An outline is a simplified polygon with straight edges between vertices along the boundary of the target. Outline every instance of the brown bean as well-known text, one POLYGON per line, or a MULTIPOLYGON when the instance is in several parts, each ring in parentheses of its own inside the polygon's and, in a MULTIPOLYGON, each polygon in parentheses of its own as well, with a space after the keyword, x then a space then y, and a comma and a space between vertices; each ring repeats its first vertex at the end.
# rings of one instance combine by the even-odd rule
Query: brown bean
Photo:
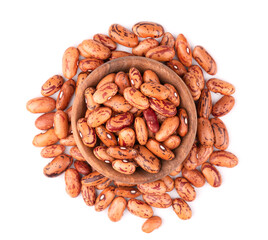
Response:
POLYGON ((136 167, 134 162, 133 164, 133 162, 126 159, 117 159, 119 160, 114 160, 112 163, 112 165, 113 169, 114 169, 119 172, 123 174, 129 175, 132 174, 136 171, 136 167))
POLYGON ((132 27, 132 31, 139 37, 144 38, 150 37, 154 38, 158 38, 162 36, 164 33, 164 29, 160 24, 153 22, 142 21, 137 23, 132 27))
POLYGON ((190 183, 196 187, 202 187, 205 183, 205 179, 201 172, 196 169, 192 170, 188 170, 185 168, 183 168, 182 171, 182 176, 187 179, 190 183))
POLYGON ((101 104, 105 102, 115 95, 117 93, 118 89, 117 85, 114 83, 108 83, 102 86, 98 89, 96 91, 93 95, 93 98, 96 103, 101 104))
POLYGON ((92 169, 90 165, 85 161, 75 160, 74 162, 74 166, 77 171, 81 174, 83 175, 87 175, 91 173, 92 171, 92 169))
POLYGON ((97 139, 96 135, 95 130, 87 125, 87 119, 85 118, 80 118, 77 122, 77 129, 80 136, 84 144, 89 147, 94 147, 97 141, 97 139))
POLYGON ((171 33, 167 32, 165 32, 162 39, 160 43, 160 45, 165 45, 173 48, 175 45, 175 39, 171 33))
POLYGON ((138 152, 138 156, 134 158, 134 159, 139 166, 146 171, 152 173, 156 173, 160 171, 161 165, 161 161, 157 158, 155 157, 153 153, 152 153, 145 147, 144 146, 136 145, 135 148, 138 152))
POLYGON ((74 147, 70 148, 70 152, 69 150, 71 156, 76 159, 82 161, 86 161, 84 157, 80 151, 77 146, 72 146, 74 147))
POLYGON ((204 89, 205 83, 205 82, 202 69, 197 65, 193 65, 188 68, 188 72, 193 73, 195 75, 196 79, 197 85, 200 89, 200 90, 204 89))
POLYGON ((130 56, 134 55, 130 53, 125 51, 112 51, 111 56, 109 59, 110 60, 116 59, 122 57, 130 56))
POLYGON ((149 129, 150 130, 154 133, 158 132, 160 127, 159 128, 159 123, 155 111, 150 108, 149 108, 143 111, 143 113, 144 117, 146 121, 146 123, 149 129))
POLYGON ((41 156, 44 158, 53 158, 61 154, 65 151, 65 147, 64 146, 59 144, 60 145, 54 145, 48 146, 46 147, 41 150, 41 156))
POLYGON ((174 182, 175 182, 175 188, 177 192, 182 199, 186 201, 193 201, 196 197, 196 192, 194 188, 185 178, 179 177, 177 178, 176 178, 174 182))
POLYGON ((155 98, 160 100, 167 99, 170 93, 170 91, 163 85, 157 83, 151 82, 147 83, 145 83, 141 85, 140 90, 145 96, 155 98))
POLYGON ((115 159, 112 157, 108 154, 107 155, 106 149, 107 151, 107 147, 103 146, 98 146, 94 148, 93 152, 97 159, 98 159, 107 163, 110 163, 115 159))
POLYGON ((199 117, 208 118, 209 118, 210 115, 212 110, 212 100, 210 91, 207 89, 203 89, 201 93, 200 98, 198 103, 197 112, 199 117))
POLYGON ((192 148, 187 156, 183 162, 183 166, 187 169, 190 170, 194 170, 198 165, 197 151, 198 151, 196 144, 193 144, 192 148))
POLYGON ((133 67, 131 69, 130 67, 129 74, 129 78, 131 86, 137 89, 139 89, 141 85, 143 82, 142 77, 140 72, 137 68, 133 67))
POLYGON ((102 44, 108 48, 112 51, 116 49, 117 45, 116 44, 109 36, 102 34, 96 34, 93 36, 93 40, 94 40, 102 44))
POLYGON ((118 87, 118 91, 122 96, 125 89, 126 88, 131 86, 130 83, 128 75, 124 72, 120 71, 121 72, 116 73, 115 79, 115 83, 118 87))
POLYGON ((86 203, 86 205, 90 206, 94 206, 96 199, 96 194, 95 187, 93 186, 87 186, 82 184, 81 190, 81 194, 85 203, 86 203))
POLYGON ((159 130, 155 135, 155 139, 160 142, 162 142, 169 138, 177 129, 179 125, 179 118, 176 116, 168 118, 162 123, 162 124, 159 130))
POLYGON ((70 79, 74 77, 76 75, 77 71, 77 65, 79 58, 79 52, 77 48, 73 47, 70 47, 66 49, 63 55, 62 62, 62 68, 63 76, 68 79, 70 79))
POLYGON ((80 43, 77 47, 79 52, 82 57, 84 57, 88 55, 88 54, 84 49, 82 43, 80 43))
POLYGON ((208 80, 206 84, 208 89, 213 92, 222 94, 223 95, 233 95, 231 94, 235 93, 235 88, 232 84, 222 80, 216 78, 212 78, 208 80))
POLYGON ((178 93, 176 89, 173 85, 169 84, 164 84, 165 87, 169 90, 169 94, 167 99, 171 102, 177 107, 180 105, 180 98, 178 93))
POLYGON ((184 74, 183 79, 189 90, 192 96, 194 101, 198 100, 200 98, 201 92, 201 91, 198 85, 197 84, 197 80, 196 76, 192 73, 190 72, 186 72, 188 73, 184 74))
POLYGON ((138 151, 132 148, 123 147, 115 146, 111 146, 113 147, 109 147, 106 152, 112 157, 116 159, 131 159, 137 157, 138 153, 138 151))
POLYGON ((32 113, 47 113, 55 109, 56 105, 56 101, 53 98, 49 97, 36 97, 38 98, 34 98, 28 101, 26 105, 27 110, 31 112, 32 113))
POLYGON ((132 48, 137 46, 139 42, 138 39, 138 38, 135 34, 124 27, 118 24, 112 24, 109 28, 109 29, 108 33, 111 39, 115 42, 127 47, 131 47, 132 48))
POLYGON ((116 146, 117 145, 117 141, 116 138, 113 133, 109 131, 103 126, 98 126, 100 127, 96 127, 95 130, 97 135, 104 144, 108 147, 112 146, 116 146))
POLYGON ((146 220, 142 226, 142 231, 146 233, 150 233, 153 232, 153 231, 161 226, 162 222, 161 218, 157 216, 154 216, 146 220))
POLYGON ((65 178, 66 192, 67 192, 69 196, 74 198, 78 196, 79 195, 81 191, 81 187, 80 176, 77 170, 72 168, 70 168, 65 171, 65 178))
POLYGON ((103 60, 98 59, 94 58, 87 58, 83 59, 79 61, 79 65, 78 65, 80 69, 82 72, 86 72, 88 71, 90 72, 94 70, 98 67, 104 63, 103 60))
POLYGON ((44 167, 43 172, 45 176, 50 177, 55 177, 61 174, 72 165, 73 161, 73 159, 71 156, 64 154, 62 154, 56 157, 44 167))
POLYGON ((212 128, 209 120, 205 118, 198 118, 197 134, 199 142, 203 145, 208 146, 212 146, 214 143, 214 135, 213 130, 212 128))
POLYGON ((187 220, 191 218, 192 217, 192 213, 191 209, 187 203, 182 199, 178 198, 174 199, 173 198, 172 206, 174 211, 180 219, 185 220, 187 220))
POLYGON ((225 95, 227 96, 224 96, 219 100, 216 102, 212 108, 212 115, 216 117, 221 117, 229 113, 232 109, 235 103, 235 101, 234 97, 225 95))
POLYGON ((100 107, 96 109, 93 112, 89 113, 87 120, 88 127, 89 126, 94 128, 99 126, 105 123, 110 118, 112 114, 112 110, 110 108, 106 107, 100 107))
POLYGON ((113 111, 121 113, 130 111, 131 108, 132 110, 132 105, 131 105, 125 100, 123 96, 119 95, 115 95, 109 100, 104 103, 104 104, 106 107, 110 107, 113 111))
POLYGON ((209 184, 213 187, 219 187, 221 185, 222 181, 221 176, 219 172, 211 163, 206 162, 202 164, 201 169, 202 172, 205 178, 209 184))
POLYGON ((165 183, 166 187, 166 192, 169 192, 173 190, 174 188, 174 180, 168 175, 163 178, 161 180, 165 183))
POLYGON ((76 85, 75 81, 71 79, 67 81, 63 84, 63 85, 58 95, 56 103, 56 109, 58 110, 62 110, 66 109, 66 108, 71 100, 72 97, 75 91, 76 85))
POLYGON ((213 146, 204 146, 200 144, 200 146, 198 146, 197 153, 198 166, 202 164, 208 160, 213 151, 213 146))
POLYGON ((35 124, 36 128, 40 129, 41 130, 47 130, 53 127, 54 121, 54 116, 55 112, 50 112, 52 113, 46 113, 40 116, 36 119, 35 124))
POLYGON ((226 151, 214 151, 210 156, 209 162, 214 165, 218 166, 231 168, 236 166, 238 163, 238 159, 233 153, 226 151))
POLYGON ((69 107, 69 108, 65 110, 65 114, 66 113, 68 117, 68 121, 71 122, 72 114, 72 106, 69 107))
POLYGON ((175 52, 174 48, 173 48, 163 45, 159 46, 158 46, 154 48, 153 48, 146 52, 145 57, 153 59, 158 61, 165 62, 170 61, 174 58, 175 54, 175 52))
POLYGON ((81 84, 82 86, 82 84, 85 80, 89 74, 89 72, 80 72, 77 77, 76 87, 75 94, 77 93, 77 89, 78 89, 81 84))
POLYGON ((115 73, 111 73, 105 76, 105 77, 100 80, 96 87, 96 89, 98 89, 102 87, 104 85, 108 83, 113 83, 115 82, 115 78, 116 74, 115 73))
POLYGON ((115 196, 114 191, 115 188, 113 186, 109 186, 100 193, 96 200, 95 205, 95 209, 97 212, 102 211, 108 207, 113 200, 115 196))
POLYGON ((42 86, 41 90, 41 94, 44 96, 50 96, 59 91, 62 86, 64 82, 64 79, 59 75, 54 75, 45 82, 42 86))
POLYGON ((229 137, 227 129, 225 125, 221 119, 217 118, 214 118, 210 119, 211 124, 214 134, 215 139, 214 144, 215 147, 220 150, 225 150, 228 148, 229 144, 229 137))
POLYGON ((54 116, 54 131, 57 136, 59 139, 66 138, 68 136, 69 126, 68 120, 68 116, 65 112, 61 110, 57 110, 54 116))
POLYGON ((37 134, 34 138, 32 142, 34 146, 39 147, 45 147, 57 143, 59 139, 58 138, 55 133, 54 129, 52 128, 43 133, 37 134))
POLYGON ((110 57, 111 53, 110 49, 103 45, 103 44, 91 39, 87 39, 82 42, 80 46, 78 46, 78 49, 82 48, 83 50, 83 57, 88 58, 95 58, 99 59, 104 60, 110 57))
POLYGON ((169 101, 165 99, 166 100, 161 100, 150 98, 149 99, 150 107, 156 112, 164 116, 168 117, 172 117, 176 115, 177 111, 176 106, 172 103, 169 101))
POLYGON ((99 190, 103 190, 109 186, 112 182, 112 180, 111 179, 107 179, 106 181, 96 185, 95 188, 99 190))
POLYGON ((134 117, 132 113, 126 112, 127 113, 122 113, 116 116, 109 119, 106 123, 106 129, 111 132, 115 132, 119 131, 124 128, 129 126, 133 123, 134 117))
POLYGON ((120 187, 115 188, 115 193, 118 197, 119 196, 127 198, 135 198, 141 195, 141 192, 137 189, 133 187, 122 186, 120 187))
POLYGON ((62 144, 64 146, 76 146, 76 144, 73 134, 70 135, 65 138, 60 139, 60 144, 62 144))
POLYGON ((149 218, 153 216, 153 211, 151 207, 149 205, 142 201, 137 199, 130 199, 127 204, 127 208, 129 212, 139 217, 144 218, 149 218))
POLYGON ((91 113, 92 112, 100 106, 100 104, 96 103, 94 100, 93 96, 94 92, 93 93, 93 88, 90 87, 86 89, 84 93, 85 99, 85 100, 87 107, 88 113, 91 113))
POLYGON ((173 152, 162 144, 157 141, 153 139, 149 139, 146 144, 146 147, 154 154, 158 157, 164 160, 170 160, 174 159, 175 156, 173 152))
POLYGON ((190 45, 187 40, 183 34, 179 34, 176 39, 175 46, 175 50, 176 48, 177 55, 180 61, 184 66, 189 67, 191 66, 192 62, 192 53, 190 45))
POLYGON ((120 146, 127 147, 133 147, 135 143, 135 131, 131 128, 125 127, 127 128, 125 128, 121 130, 120 131, 118 137, 118 142, 120 146))
POLYGON ((132 48, 132 52, 134 55, 141 56, 145 56, 145 55, 149 50, 158 46, 159 45, 158 41, 152 38, 149 38, 145 39, 139 42, 139 43, 136 47, 132 48))
POLYGON ((137 140, 138 141, 140 145, 145 145, 148 139, 148 132, 145 121, 140 117, 136 117, 135 119, 134 126, 136 134, 137 140))
POLYGON ((96 171, 94 171, 89 174, 83 177, 81 181, 82 184, 88 186, 95 186, 101 183, 106 181, 107 179, 108 178, 96 171))
POLYGON ((184 67, 182 63, 175 59, 174 59, 170 60, 170 61, 166 63, 168 67, 169 67, 176 73, 181 77, 183 77, 187 72, 186 68, 184 67))
POLYGON ((197 62, 207 73, 211 75, 215 75, 217 72, 217 66, 215 61, 207 51, 201 46, 196 46, 193 51, 193 56, 194 58, 197 62))
POLYGON ((179 126, 177 130, 177 133, 182 137, 183 137, 187 134, 188 130, 188 115, 185 109, 184 108, 180 108, 178 111, 178 116, 180 120, 180 122, 179 126))
POLYGON ((90 72, 94 70, 98 67, 102 65, 104 62, 103 60, 92 57, 87 57, 87 58, 80 60, 78 66, 82 72, 90 72))
POLYGON ((172 204, 172 200, 169 194, 165 193, 161 195, 148 194, 144 194, 143 197, 144 201, 148 204, 153 207, 160 208, 167 208, 171 206, 172 204))
POLYGON ((148 82, 153 82, 161 84, 160 83, 159 79, 156 73, 151 70, 145 70, 143 74, 143 80, 145 83, 148 82))
POLYGON ((138 190, 144 194, 148 194, 161 195, 165 193, 167 188, 165 184, 162 180, 157 180, 152 182, 140 184, 137 185, 138 190))
POLYGON ((127 204, 127 201, 122 197, 116 197, 112 202, 108 210, 108 216, 110 220, 114 222, 118 222, 122 217, 127 204))
POLYGON ((165 146, 172 150, 177 148, 180 145, 181 141, 180 137, 176 135, 172 135, 166 139, 163 143, 165 146))
POLYGON ((143 95, 140 91, 135 88, 131 87, 127 87, 129 88, 125 88, 124 93, 123 92, 124 97, 128 102, 128 103, 137 108, 143 110, 148 108, 149 106, 149 102, 146 96, 143 95))

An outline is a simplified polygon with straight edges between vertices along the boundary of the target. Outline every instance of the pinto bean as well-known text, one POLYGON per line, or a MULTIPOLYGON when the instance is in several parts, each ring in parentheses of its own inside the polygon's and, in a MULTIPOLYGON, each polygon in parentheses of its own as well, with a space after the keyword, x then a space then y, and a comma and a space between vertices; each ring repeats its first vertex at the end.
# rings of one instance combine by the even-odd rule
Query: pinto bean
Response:
POLYGON ((132 27, 132 31, 139 37, 144 38, 150 37, 154 38, 158 38, 162 36, 164 34, 164 30, 163 26, 157 23, 153 22, 142 21, 137 23, 132 27))
POLYGON ((183 34, 179 34, 177 37, 175 44, 175 48, 179 59, 182 64, 187 67, 190 67, 192 63, 192 53, 190 45, 187 40, 183 34))
POLYGON ((134 55, 141 56, 145 56, 145 55, 149 50, 158 46, 159 45, 158 41, 152 38, 149 38, 145 39, 139 42, 139 43, 136 47, 132 48, 132 52, 134 55))
POLYGON ((138 152, 138 157, 137 155, 134 159, 139 166, 146 171, 151 173, 155 173, 159 172, 161 167, 161 163, 159 159, 158 158, 154 156, 154 154, 145 147, 144 146, 136 145, 135 148, 138 152))
POLYGON ((153 139, 149 139, 146 144, 146 147, 154 154, 160 158, 164 160, 170 160, 174 159, 175 156, 173 152, 162 144, 157 141, 153 139))
POLYGON ((201 46, 196 46, 193 51, 193 57, 197 62, 207 73, 211 75, 215 75, 217 72, 217 66, 215 61, 207 51, 201 46))
POLYGON ((50 96, 59 91, 62 86, 64 82, 64 79, 59 75, 54 75, 54 76, 48 79, 42 86, 41 90, 41 94, 44 96, 50 96))
POLYGON ((49 97, 36 97, 38 98, 34 98, 28 101, 26 105, 27 110, 32 113, 47 113, 55 109, 56 105, 56 101, 53 98, 49 97))
POLYGON ((109 31, 108 32, 111 39, 115 42, 127 47, 131 47, 132 48, 137 46, 139 42, 138 39, 138 38, 134 33, 122 26, 118 24, 113 24, 109 27, 109 31))
POLYGON ((73 159, 71 156, 64 154, 62 154, 56 157, 49 163, 44 167, 43 172, 45 176, 50 177, 55 177, 61 174, 72 165, 73 161, 73 159))

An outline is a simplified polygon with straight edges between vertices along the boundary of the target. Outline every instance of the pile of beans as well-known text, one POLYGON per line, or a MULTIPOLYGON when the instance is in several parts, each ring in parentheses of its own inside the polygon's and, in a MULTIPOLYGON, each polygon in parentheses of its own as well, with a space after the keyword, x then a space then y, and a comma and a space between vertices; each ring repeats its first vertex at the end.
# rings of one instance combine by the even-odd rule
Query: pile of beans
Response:
MULTIPOLYGON (((126 208, 132 214, 147 219, 142 227, 142 231, 149 233, 161 226, 162 221, 159 216, 154 216, 153 208, 166 208, 171 206, 179 218, 185 220, 191 218, 192 214, 191 209, 187 202, 192 202, 196 197, 196 188, 202 187, 206 181, 213 187, 219 187, 222 182, 221 174, 215 166, 232 168, 238 164, 238 158, 230 152, 226 151, 229 145, 228 131, 224 123, 220 118, 230 112, 236 102, 232 94, 236 91, 233 85, 217 78, 204 79, 203 70, 210 75, 214 75, 218 72, 216 63, 209 53, 201 46, 196 46, 192 49, 184 35, 180 34, 175 38, 160 25, 152 22, 139 22, 133 26, 132 31, 118 24, 111 25, 107 35, 97 34, 91 39, 85 40, 76 47, 70 47, 63 53, 62 68, 63 76, 57 75, 51 77, 42 85, 41 92, 43 96, 32 99, 27 102, 27 110, 33 113, 43 113, 35 120, 35 126, 44 132, 34 136, 33 145, 37 147, 42 147, 41 156, 45 158, 53 158, 44 168, 44 174, 48 177, 55 177, 65 172, 66 191, 72 197, 77 197, 81 192, 84 202, 89 206, 95 206, 95 211, 102 211, 108 207, 108 216, 110 220, 115 222, 121 219, 126 208), (113 59, 130 55, 143 56, 163 62, 183 79, 196 103, 198 117, 197 136, 190 152, 182 164, 167 176, 160 180, 144 184, 132 185, 113 181, 94 170, 85 160, 75 143, 70 124, 72 109, 69 105, 77 88, 93 70, 105 62, 113 59), (132 48, 132 53, 116 50, 118 44, 132 48), (212 105, 212 93, 222 94, 222 98, 212 105), (168 193, 175 189, 179 197, 172 199, 168 193), (58 92, 57 100, 50 96, 58 92), (193 65, 193 59, 199 64, 193 65), (141 195, 144 201, 137 199, 141 195), (97 197, 97 189, 101 191, 97 197), (156 40, 161 37, 161 41, 156 40)), ((160 170, 161 164, 158 158, 169 161, 175 157, 171 150, 179 146, 181 139, 187 132, 187 114, 185 109, 179 107, 179 96, 173 85, 161 84, 156 74, 150 70, 145 71, 142 77, 137 68, 131 68, 128 73, 122 72, 110 74, 100 81, 96 88, 89 88, 84 92, 87 105, 86 117, 78 120, 77 126, 85 145, 94 148, 94 153, 97 158, 108 163, 112 163, 114 169, 127 174, 133 173, 138 165, 146 171, 154 173, 160 170), (172 111, 168 114, 160 111, 153 102, 169 101, 172 111), (152 156, 153 162, 159 164, 144 164, 145 154, 152 156), (119 117, 129 120, 127 124, 116 124, 119 117), (108 87, 112 89, 105 98, 101 93, 108 87), (169 154, 163 154, 155 150, 162 147, 169 154), (154 93, 156 88, 162 89, 160 96, 154 93), (133 101, 134 94, 141 96, 133 101), (122 158, 118 157, 123 153, 128 157, 122 158), (139 104, 139 100, 146 101, 139 104), (150 100, 146 102, 147 96, 150 100), (126 167, 122 170, 122 165, 126 167)))
POLYGON ((152 173, 159 173, 161 166, 161 162, 158 158, 168 161, 174 159, 175 155, 171 150, 177 148, 181 142, 181 138, 187 134, 188 129, 186 112, 184 108, 178 108, 178 117, 177 114, 177 108, 180 103, 180 98, 178 93, 174 86, 170 84, 166 84, 162 85, 156 73, 151 70, 146 70, 143 75, 135 67, 131 67, 128 74, 124 72, 112 73, 104 77, 95 88, 91 87, 87 88, 84 93, 87 106, 87 110, 84 118, 80 118, 77 123, 77 128, 83 142, 88 147, 94 147, 93 152, 96 158, 107 163, 112 163, 112 167, 117 171, 123 174, 133 174, 139 165, 143 170, 152 173), (184 121, 180 125, 180 118, 184 117, 184 121), (97 144, 97 136, 100 141, 97 144))

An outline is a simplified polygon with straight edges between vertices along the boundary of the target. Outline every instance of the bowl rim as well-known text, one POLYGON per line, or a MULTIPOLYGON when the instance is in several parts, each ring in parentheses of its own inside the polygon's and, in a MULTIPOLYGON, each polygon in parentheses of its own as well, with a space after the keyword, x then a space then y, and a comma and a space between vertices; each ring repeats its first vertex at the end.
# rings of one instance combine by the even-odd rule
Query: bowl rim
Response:
MULTIPOLYGON (((76 143, 78 148, 86 160, 92 167, 92 168, 108 178, 122 183, 137 184, 148 182, 155 181, 164 177, 177 168, 183 161, 186 157, 190 151, 194 143, 197 129, 197 116, 195 104, 191 94, 188 88, 182 79, 171 69, 167 66, 160 62, 155 60, 143 57, 137 56, 129 56, 111 60, 103 64, 91 72, 83 82, 76 90, 76 95, 73 104, 72 111, 71 124, 74 137, 76 143), (76 122, 79 118, 76 117, 79 105, 78 104, 80 98, 84 96, 84 91, 87 87, 94 86, 89 83, 98 76, 98 82, 104 77, 110 73, 122 71, 123 70, 116 71, 112 71, 115 65, 122 68, 128 60, 137 61, 145 61, 150 62, 157 67, 161 68, 165 71, 172 75, 172 77, 177 78, 180 83, 184 87, 177 92, 184 91, 183 94, 187 96, 187 101, 191 101, 190 102, 191 107, 195 110, 190 113, 189 114, 187 110, 188 120, 188 133, 183 137, 182 141, 187 138, 188 142, 186 149, 182 154, 184 157, 176 164, 171 167, 167 167, 166 171, 170 170, 168 174, 164 173, 160 170, 160 173, 149 173, 143 170, 140 171, 149 176, 144 180, 137 180, 137 176, 139 177, 142 175, 135 173, 130 175, 122 174, 116 172, 120 177, 112 175, 112 172, 115 171, 113 168, 111 172, 105 171, 100 165, 104 164, 93 155, 93 159, 89 157, 86 149, 88 147, 84 145, 78 132, 76 126, 76 122)), ((174 159, 167 162, 175 162, 179 156, 177 154, 174 159)), ((182 143, 175 151, 177 152, 182 147, 182 143)), ((132 67, 128 67, 129 70, 132 67)), ((157 76, 159 74, 156 72, 157 76)), ((171 166, 172 164, 168 164, 171 166)))

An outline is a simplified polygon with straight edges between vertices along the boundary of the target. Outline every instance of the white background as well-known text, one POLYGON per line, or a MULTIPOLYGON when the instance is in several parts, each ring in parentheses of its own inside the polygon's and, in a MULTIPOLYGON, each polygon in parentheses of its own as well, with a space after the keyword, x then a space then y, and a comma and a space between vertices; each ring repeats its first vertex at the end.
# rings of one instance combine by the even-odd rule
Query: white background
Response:
MULTIPOLYGON (((268 19, 266 1, 144 1, 50 1, 1 1, 0 8, 1 35, 0 42, 1 92, 0 96, 1 112, 1 127, 0 220, 0 239, 143 239, 224 239, 268 239, 267 228, 268 201, 267 194, 267 167, 268 163, 267 150, 267 93, 268 87, 267 66, 268 46, 267 27, 268 19), (37 116, 26 111, 26 103, 29 99, 40 96, 41 85, 54 74, 61 74, 61 60, 63 52, 70 46, 76 46, 84 39, 92 38, 95 33, 107 33, 109 26, 113 23, 119 23, 130 29, 136 22, 145 20, 154 21, 163 25, 165 29, 175 36, 183 32, 192 46, 203 45, 215 59, 218 65, 218 72, 216 77, 233 83, 237 90, 235 94, 236 104, 231 113, 222 118, 228 128, 230 137, 230 146, 228 150, 236 154, 240 161, 238 166, 232 169, 218 168, 222 174, 223 182, 220 188, 215 189, 207 184, 202 188, 197 190, 197 199, 189 204, 193 212, 192 218, 187 221, 180 220, 171 209, 155 209, 155 215, 161 216, 163 220, 162 227, 150 234, 143 233, 140 228, 145 220, 132 215, 126 211, 121 221, 115 224, 109 220, 106 211, 98 213, 91 207, 86 206, 81 197, 72 200, 65 191, 64 179, 63 175, 53 179, 46 178, 42 172, 49 160, 41 158, 39 148, 32 147, 32 138, 40 132, 33 126, 37 116)), ((174 191, 172 197, 178 196, 174 191)))

